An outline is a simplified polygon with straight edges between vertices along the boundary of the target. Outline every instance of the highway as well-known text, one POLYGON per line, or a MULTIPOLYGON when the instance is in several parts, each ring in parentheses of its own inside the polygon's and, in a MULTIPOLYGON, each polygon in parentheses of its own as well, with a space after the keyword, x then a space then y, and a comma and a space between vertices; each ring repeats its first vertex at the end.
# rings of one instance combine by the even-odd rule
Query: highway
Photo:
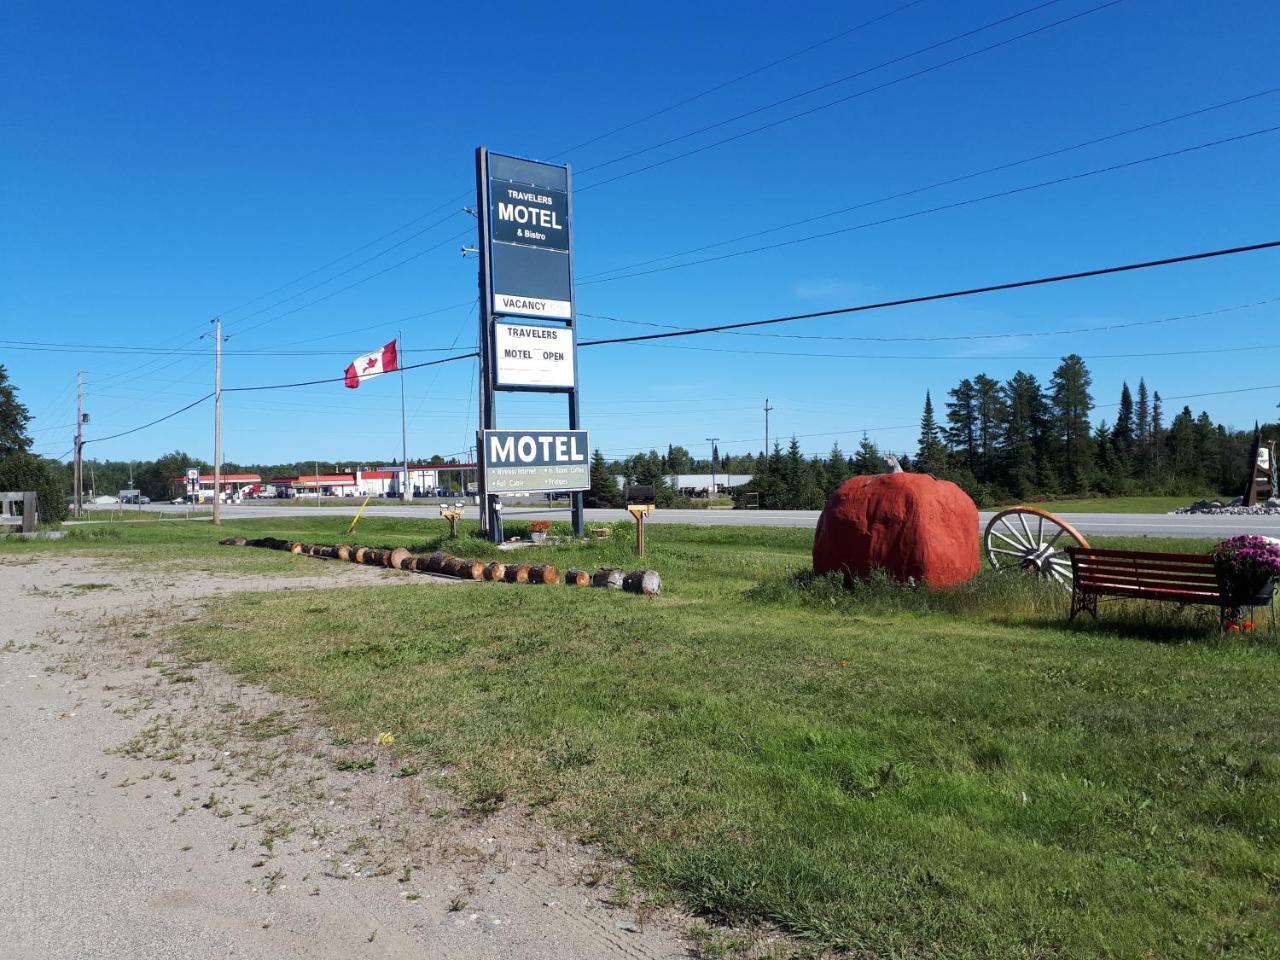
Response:
MULTIPOLYGON (((1120 513, 1074 513, 1065 511, 1059 514, 1086 536, 1132 536, 1218 538, 1248 533, 1280 537, 1280 516, 1184 515, 1120 513)), ((791 527, 814 527, 819 511, 787 511, 687 510, 656 510, 646 522, 653 524, 676 523, 711 526, 733 525, 791 527)), ((222 516, 226 519, 251 517, 255 518, 316 515, 351 516, 356 507, 314 506, 258 502, 223 505, 222 516)), ((369 506, 364 516, 439 518, 439 507, 436 503, 404 506, 369 506)), ((515 521, 539 518, 567 519, 568 509, 512 507, 503 512, 506 518, 515 521)), ((629 520, 629 516, 624 510, 590 509, 586 511, 588 523, 629 520)), ((169 504, 149 504, 141 510, 175 512, 182 509, 169 504)), ((478 515, 476 506, 467 506, 465 516, 474 520, 478 515)), ((994 512, 982 511, 979 522, 985 525, 994 512)), ((123 510, 125 518, 139 508, 126 506, 123 510)), ((116 507, 116 517, 123 508, 116 507)))

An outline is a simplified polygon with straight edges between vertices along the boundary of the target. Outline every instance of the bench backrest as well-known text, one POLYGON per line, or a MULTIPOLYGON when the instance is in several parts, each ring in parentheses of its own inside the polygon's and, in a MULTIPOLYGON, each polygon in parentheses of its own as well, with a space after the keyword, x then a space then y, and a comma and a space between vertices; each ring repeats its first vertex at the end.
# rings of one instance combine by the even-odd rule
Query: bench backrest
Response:
POLYGON ((1221 597, 1222 591, 1217 571, 1211 555, 1100 549, 1094 548, 1067 547, 1076 584, 1087 591, 1121 593, 1135 596, 1180 593, 1211 600, 1221 597))

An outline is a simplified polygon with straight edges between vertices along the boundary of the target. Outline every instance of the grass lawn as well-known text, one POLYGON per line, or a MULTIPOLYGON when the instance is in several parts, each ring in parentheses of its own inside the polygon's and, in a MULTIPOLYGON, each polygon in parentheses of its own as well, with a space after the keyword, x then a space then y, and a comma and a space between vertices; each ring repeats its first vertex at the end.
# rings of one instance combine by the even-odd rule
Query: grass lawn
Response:
MULTIPOLYGON (((531 807, 631 860, 642 889, 718 917, 770 921, 799 936, 868 957, 1133 957, 1280 956, 1280 644, 1270 634, 1223 640, 1214 627, 1216 611, 1104 605, 1102 621, 1065 624, 1065 599, 1015 578, 987 575, 949 594, 908 591, 875 581, 853 592, 792 577, 808 564, 809 530, 654 525, 647 562, 664 576, 664 596, 647 598, 589 589, 483 584, 441 591, 414 585, 241 595, 211 602, 209 622, 185 626, 180 641, 194 658, 214 658, 242 675, 314 701, 316 712, 359 745, 391 730, 408 764, 450 767, 448 782, 481 810, 505 803, 531 807)), ((29 550, 124 553, 146 562, 251 563, 254 570, 342 572, 344 565, 267 551, 213 547, 212 538, 233 533, 338 541, 334 519, 283 518, 208 524, 135 525, 95 540, 0 545, 0 558, 29 550)), ((354 541, 428 548, 443 542, 444 522, 369 518, 354 541)), ((635 565, 622 525, 613 540, 519 554, 568 566, 635 565)), ((1148 549, 1204 550, 1205 542, 1143 540, 1148 549)), ((453 551, 488 558, 494 547, 463 537, 453 551)))

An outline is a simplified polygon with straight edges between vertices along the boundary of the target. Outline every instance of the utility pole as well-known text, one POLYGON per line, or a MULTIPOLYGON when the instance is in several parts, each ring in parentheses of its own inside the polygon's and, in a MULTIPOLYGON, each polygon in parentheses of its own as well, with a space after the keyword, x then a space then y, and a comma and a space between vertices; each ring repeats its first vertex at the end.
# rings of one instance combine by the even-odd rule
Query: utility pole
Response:
POLYGON ((83 408, 83 371, 77 370, 77 410, 76 431, 74 447, 75 454, 73 471, 75 488, 74 495, 75 516, 78 518, 82 516, 83 505, 82 486, 82 476, 83 466, 82 462, 83 428, 84 417, 83 408))
POLYGON ((215 413, 213 481, 213 505, 212 522, 216 525, 220 524, 221 478, 222 451, 221 446, 221 391, 222 337, 220 316, 211 321, 214 325, 215 355, 214 404, 215 413))
POLYGON ((774 408, 770 406, 768 398, 766 398, 764 405, 764 453, 766 461, 770 454, 769 437, 769 414, 774 408))
POLYGON ((706 440, 712 444, 711 469, 711 486, 708 499, 710 500, 714 498, 716 494, 716 471, 717 449, 716 445, 720 437, 706 438, 706 440))

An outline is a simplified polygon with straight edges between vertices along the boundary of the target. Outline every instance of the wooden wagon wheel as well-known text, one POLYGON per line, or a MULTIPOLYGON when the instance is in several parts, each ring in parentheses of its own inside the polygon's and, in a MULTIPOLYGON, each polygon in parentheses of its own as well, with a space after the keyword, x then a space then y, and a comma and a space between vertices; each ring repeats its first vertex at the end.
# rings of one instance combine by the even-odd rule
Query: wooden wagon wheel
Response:
POLYGON ((984 551, 993 569, 1000 571, 1019 569, 1068 588, 1072 585, 1072 566, 1064 548, 1072 545, 1087 548, 1089 543, 1071 524, 1047 511, 1032 507, 1021 506, 1004 510, 993 516, 985 528, 983 540, 984 551))

